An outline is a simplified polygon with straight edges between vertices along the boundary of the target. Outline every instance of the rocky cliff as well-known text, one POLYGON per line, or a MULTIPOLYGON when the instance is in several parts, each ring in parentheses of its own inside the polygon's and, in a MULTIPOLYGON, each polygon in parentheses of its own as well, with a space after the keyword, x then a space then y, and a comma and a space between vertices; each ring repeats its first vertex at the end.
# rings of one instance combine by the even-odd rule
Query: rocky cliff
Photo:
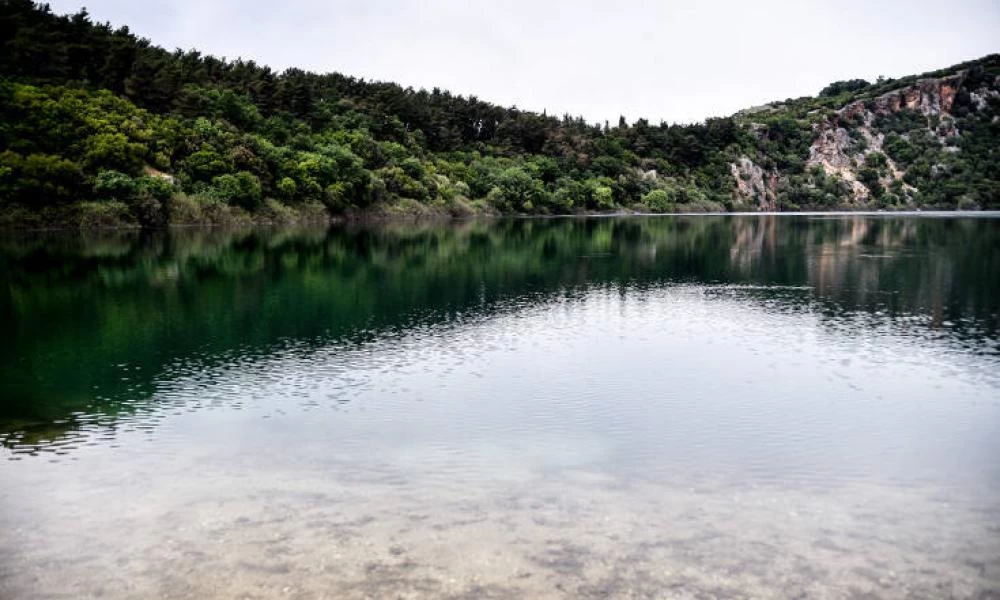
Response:
MULTIPOLYGON (((845 208, 912 208, 923 205, 947 184, 948 177, 974 169, 995 169, 996 161, 981 161, 982 144, 995 146, 1000 118, 1000 76, 977 66, 974 72, 967 68, 935 77, 916 78, 900 81, 897 88, 886 82, 841 101, 838 106, 800 107, 778 102, 743 114, 750 122, 749 127, 759 140, 768 125, 757 121, 762 113, 773 116, 792 112, 798 125, 810 127, 809 151, 801 170, 770 165, 765 157, 738 156, 731 164, 734 204, 758 211, 801 206, 807 208, 837 206, 845 208), (806 203, 790 202, 790 198, 805 199, 806 203)), ((977 208, 966 200, 967 208, 977 208)), ((963 202, 960 193, 955 204, 963 202)))

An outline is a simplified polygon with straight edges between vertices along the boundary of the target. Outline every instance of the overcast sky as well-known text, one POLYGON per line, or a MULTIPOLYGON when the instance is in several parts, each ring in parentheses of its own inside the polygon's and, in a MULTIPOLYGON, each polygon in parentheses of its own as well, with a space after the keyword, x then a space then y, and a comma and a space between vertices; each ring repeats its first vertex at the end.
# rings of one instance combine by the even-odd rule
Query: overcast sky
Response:
POLYGON ((74 12, 85 5, 95 20, 130 26, 133 32, 169 49, 194 48, 217 56, 250 58, 279 70, 293 65, 318 72, 332 71, 430 89, 434 86, 505 105, 558 114, 582 115, 592 122, 645 117, 653 121, 690 122, 723 115, 772 100, 816 94, 827 83, 840 79, 900 76, 931 70, 1000 51, 1000 0, 847 0, 821 2, 813 0, 703 0, 669 1, 619 0, 599 2, 590 0, 284 0, 279 2, 256 0, 48 0, 55 12, 74 12))

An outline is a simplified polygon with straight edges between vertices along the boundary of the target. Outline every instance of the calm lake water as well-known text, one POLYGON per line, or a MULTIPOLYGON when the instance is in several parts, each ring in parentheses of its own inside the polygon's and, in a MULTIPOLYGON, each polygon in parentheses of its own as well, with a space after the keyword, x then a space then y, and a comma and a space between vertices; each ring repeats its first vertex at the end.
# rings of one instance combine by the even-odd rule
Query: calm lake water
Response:
POLYGON ((1000 597, 1000 217, 804 215, 515 220, 294 230, 5 235, 0 247, 0 598, 977 598, 1000 597))

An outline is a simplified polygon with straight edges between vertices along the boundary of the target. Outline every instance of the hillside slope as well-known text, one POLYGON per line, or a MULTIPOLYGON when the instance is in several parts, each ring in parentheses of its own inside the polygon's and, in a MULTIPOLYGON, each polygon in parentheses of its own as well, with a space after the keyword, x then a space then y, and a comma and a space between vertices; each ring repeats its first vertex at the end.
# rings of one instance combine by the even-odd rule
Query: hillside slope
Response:
POLYGON ((932 73, 895 80, 836 82, 813 98, 790 99, 693 125, 652 124, 644 120, 598 125, 567 115, 560 118, 495 105, 439 90, 417 90, 335 74, 318 75, 294 69, 279 73, 246 60, 226 61, 191 51, 165 51, 123 29, 91 22, 85 12, 64 17, 28 0, 0 0, 0 223, 30 226, 57 224, 156 226, 171 222, 321 219, 340 214, 385 214, 568 213, 627 209, 645 211, 765 210, 880 208, 1000 208, 1000 54, 932 73))

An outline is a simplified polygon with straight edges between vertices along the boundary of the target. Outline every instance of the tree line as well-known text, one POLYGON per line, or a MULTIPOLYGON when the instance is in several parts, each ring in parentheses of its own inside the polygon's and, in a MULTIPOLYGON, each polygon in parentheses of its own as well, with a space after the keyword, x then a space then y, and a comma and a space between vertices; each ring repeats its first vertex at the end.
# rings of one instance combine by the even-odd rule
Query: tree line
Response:
MULTIPOLYGON (((615 126, 509 108, 436 89, 420 90, 333 73, 317 74, 293 68, 278 72, 249 60, 225 60, 190 50, 168 51, 132 34, 128 28, 93 22, 85 11, 63 16, 29 0, 0 0, 0 211, 8 222, 75 219, 98 225, 124 222, 154 227, 169 222, 220 222, 261 217, 278 220, 378 210, 427 211, 459 215, 481 213, 565 213, 633 208, 652 211, 754 209, 735 194, 731 164, 741 156, 782 175, 783 189, 778 190, 780 207, 830 206, 846 200, 846 187, 805 169, 819 109, 828 109, 876 86, 860 80, 831 85, 816 99, 801 99, 764 114, 713 119, 687 126, 621 118, 615 126)), ((976 175, 996 162, 990 159, 958 169, 976 175)), ((980 135, 988 141, 996 132, 987 125, 980 135)))

